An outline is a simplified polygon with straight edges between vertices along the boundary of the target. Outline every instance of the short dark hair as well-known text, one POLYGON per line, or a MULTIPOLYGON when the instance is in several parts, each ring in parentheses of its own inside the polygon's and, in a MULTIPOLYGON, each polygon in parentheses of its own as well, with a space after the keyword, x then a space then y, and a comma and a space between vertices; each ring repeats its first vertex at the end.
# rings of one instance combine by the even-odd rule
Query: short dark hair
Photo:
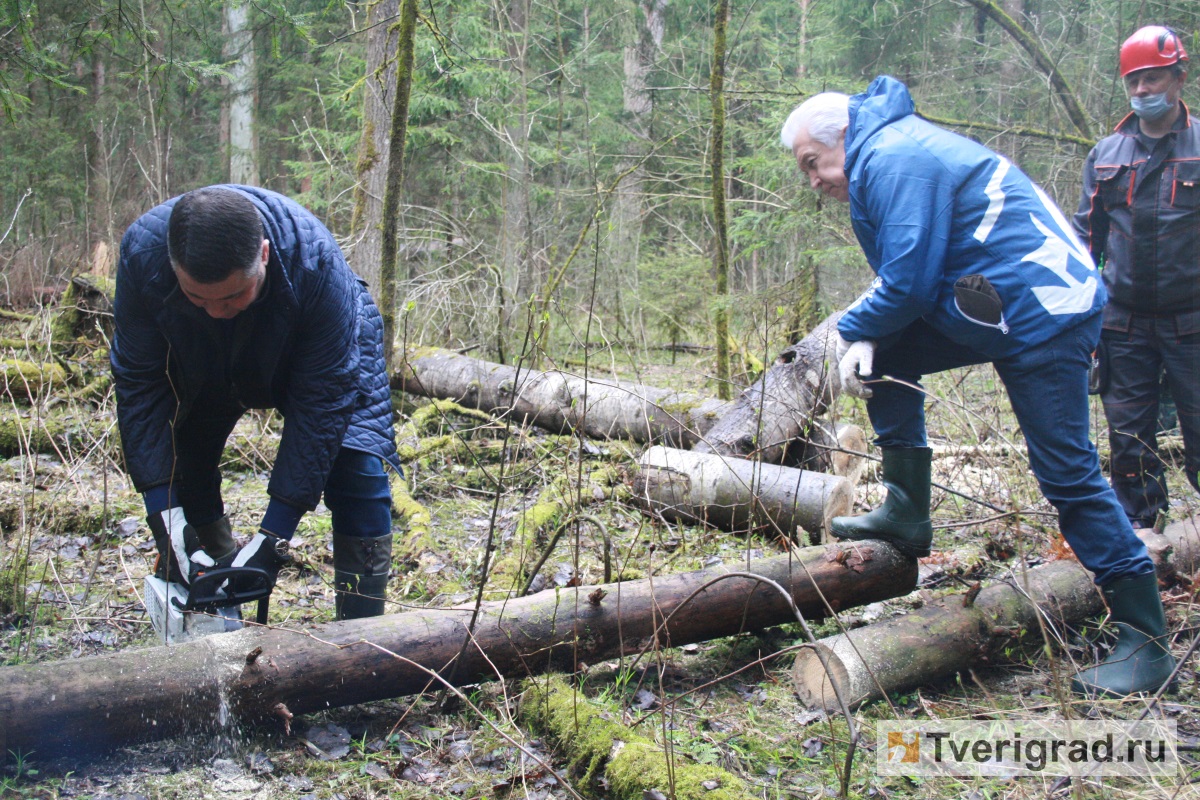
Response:
POLYGON ((236 272, 250 272, 258 266, 263 238, 263 224, 256 206, 244 195, 231 189, 220 187, 207 187, 183 194, 173 207, 168 226, 168 245, 171 262, 175 268, 185 270, 188 276, 200 283, 219 283, 236 272))

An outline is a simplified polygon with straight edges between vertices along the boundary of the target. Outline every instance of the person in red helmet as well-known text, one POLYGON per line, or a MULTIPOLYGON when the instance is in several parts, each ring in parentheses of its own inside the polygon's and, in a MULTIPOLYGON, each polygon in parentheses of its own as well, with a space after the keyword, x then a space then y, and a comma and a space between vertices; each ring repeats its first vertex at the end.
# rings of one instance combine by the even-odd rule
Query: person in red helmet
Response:
MULTIPOLYGON (((1168 27, 1153 25, 1136 30, 1120 47, 1119 67, 1132 111, 1090 153, 1084 166, 1082 198, 1073 222, 1077 233, 1100 267, 1109 298, 1102 313, 1099 389, 1109 427, 1111 483, 1134 530, 1161 526, 1168 508, 1166 480, 1156 441, 1161 374, 1165 372, 1170 392, 1175 400, 1184 441, 1186 478, 1199 492, 1200 452, 1200 126, 1180 98, 1187 78, 1188 55, 1179 35, 1168 27)), ((1161 610, 1148 616, 1146 608, 1160 608, 1152 574, 1142 587, 1108 597, 1113 618, 1126 639, 1138 632, 1156 641, 1166 632, 1161 610)), ((1109 685, 1125 668, 1113 656, 1107 662, 1076 677, 1084 687, 1109 685)))

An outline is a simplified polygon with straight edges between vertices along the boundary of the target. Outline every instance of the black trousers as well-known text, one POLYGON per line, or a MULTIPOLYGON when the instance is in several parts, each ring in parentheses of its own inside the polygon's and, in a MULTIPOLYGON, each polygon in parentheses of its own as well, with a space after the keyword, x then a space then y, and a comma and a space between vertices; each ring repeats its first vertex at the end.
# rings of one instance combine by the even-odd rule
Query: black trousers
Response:
POLYGON ((1102 333, 1101 358, 1105 363, 1106 385, 1101 394, 1108 423, 1111 449, 1111 482, 1120 502, 1134 528, 1152 527, 1159 514, 1167 511, 1168 501, 1164 464, 1156 452, 1160 393, 1160 376, 1165 372, 1169 390, 1175 402, 1185 450, 1185 472, 1192 486, 1200 492, 1197 475, 1200 470, 1200 331, 1191 331, 1177 319, 1132 315, 1121 321, 1124 330, 1113 329, 1107 315, 1102 333))

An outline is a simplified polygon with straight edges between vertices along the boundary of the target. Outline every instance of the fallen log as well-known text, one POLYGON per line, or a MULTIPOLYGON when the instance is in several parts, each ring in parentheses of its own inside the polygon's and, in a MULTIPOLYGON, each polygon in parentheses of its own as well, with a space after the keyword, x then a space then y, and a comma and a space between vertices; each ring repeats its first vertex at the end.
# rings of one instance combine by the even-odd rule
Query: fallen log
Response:
POLYGON ((701 442, 692 448, 698 452, 729 456, 749 457, 771 463, 792 463, 786 450, 791 442, 805 439, 815 420, 835 401, 840 389, 831 369, 836 343, 836 323, 841 311, 828 317, 801 340, 783 351, 759 380, 743 392, 709 429, 701 442))
POLYGON ((698 522, 737 532, 763 531, 802 540, 797 531, 803 530, 819 541, 825 541, 831 517, 849 514, 853 500, 853 485, 844 477, 741 459, 654 446, 641 457, 633 489, 633 496, 648 509, 667 518, 692 523, 698 522))
MULTIPOLYGON (((1059 560, 1033 568, 983 589, 974 598, 971 591, 946 596, 912 613, 825 638, 800 648, 793 666, 793 685, 800 700, 810 708, 830 710, 837 708, 834 681, 849 704, 860 704, 951 677, 994 655, 1017 639, 1041 637, 1039 614, 1054 631, 1103 612, 1103 602, 1089 572, 1074 560, 1059 560), (822 655, 829 666, 828 674, 822 663, 822 655)), ((1195 518, 1168 526, 1164 535, 1172 545, 1172 565, 1180 573, 1190 573, 1200 566, 1200 535, 1195 518)))
POLYGON ((392 388, 427 397, 451 399, 464 406, 503 416, 517 423, 528 423, 556 433, 576 431, 595 438, 628 438, 640 443, 665 442, 684 449, 694 445, 726 407, 724 401, 617 380, 583 376, 561 371, 539 371, 482 361, 447 350, 424 349, 408 352, 392 380, 392 388))
MULTIPOLYGON (((576 431, 595 438, 627 438, 639 443, 659 443, 683 449, 755 458, 797 467, 848 476, 855 484, 864 466, 865 436, 857 425, 834 425, 816 416, 827 407, 828 401, 814 402, 808 387, 814 379, 812 369, 823 368, 823 338, 830 329, 820 328, 782 354, 770 379, 772 396, 783 398, 767 408, 776 418, 771 435, 790 435, 794 441, 757 450, 751 445, 755 432, 745 433, 733 430, 746 418, 754 386, 734 404, 696 395, 618 381, 584 377, 564 371, 541 372, 475 359, 452 351, 429 348, 410 351, 392 379, 392 388, 505 417, 558 433, 576 431), (708 434, 718 423, 729 428, 725 435, 739 445, 714 445, 708 434), (805 374, 797 364, 811 365, 805 374)), ((757 405, 749 414, 757 419, 757 405)))
POLYGON ((250 628, 181 644, 72 660, 0 668, 0 752, 9 757, 37 752, 40 759, 86 755, 142 741, 235 728, 246 723, 417 693, 440 686, 430 672, 442 674, 459 685, 564 670, 653 646, 676 646, 793 621, 794 612, 775 589, 742 574, 745 569, 784 585, 807 618, 821 618, 841 608, 906 594, 916 583, 916 563, 886 545, 873 543, 811 548, 756 562, 605 586, 546 591, 528 597, 483 603, 465 649, 473 608, 432 609, 317 626, 307 631, 250 628))
POLYGON ((58 344, 75 341, 102 338, 106 341, 111 340, 113 325, 113 300, 116 282, 111 277, 92 273, 82 273, 72 278, 60 302, 60 309, 51 325, 51 340, 58 344))

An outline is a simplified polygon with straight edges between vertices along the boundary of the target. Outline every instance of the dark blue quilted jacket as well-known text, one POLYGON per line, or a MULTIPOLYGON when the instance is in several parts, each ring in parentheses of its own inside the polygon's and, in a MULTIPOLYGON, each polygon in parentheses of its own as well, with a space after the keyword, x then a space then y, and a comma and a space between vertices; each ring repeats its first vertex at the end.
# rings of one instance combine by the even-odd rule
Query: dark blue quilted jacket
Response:
POLYGON ((259 208, 270 247, 266 290, 256 303, 230 321, 215 320, 188 301, 180 291, 168 258, 167 228, 175 198, 151 210, 129 227, 122 241, 115 301, 115 335, 111 355, 120 430, 129 473, 141 493, 172 480, 172 420, 185 418, 198 402, 208 405, 216 393, 233 408, 276 408, 286 421, 268 489, 271 498, 308 511, 317 505, 339 446, 378 455, 399 470, 395 446, 390 391, 382 354, 382 319, 364 284, 353 274, 331 234, 310 212, 280 194, 253 187, 228 186, 249 198, 259 208))

